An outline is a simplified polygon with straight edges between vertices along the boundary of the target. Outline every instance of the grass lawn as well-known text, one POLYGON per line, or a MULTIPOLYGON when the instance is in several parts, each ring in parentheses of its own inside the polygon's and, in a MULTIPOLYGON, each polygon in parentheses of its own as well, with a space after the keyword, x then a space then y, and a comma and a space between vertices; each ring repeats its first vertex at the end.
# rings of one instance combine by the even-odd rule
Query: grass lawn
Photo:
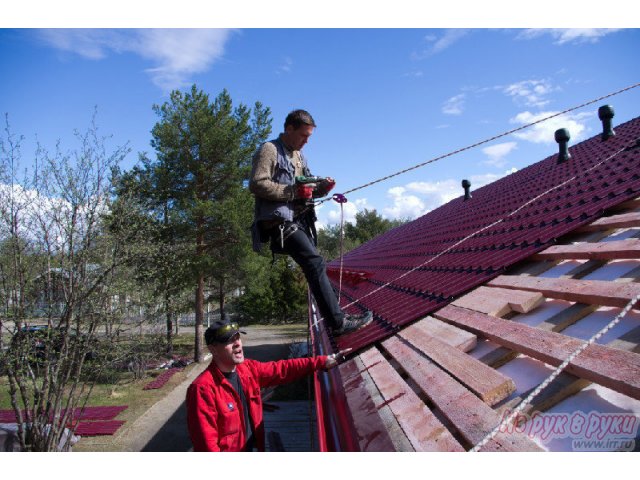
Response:
MULTIPOLYGON (((198 368, 197 364, 192 364, 183 370, 173 375, 162 388, 153 390, 143 390, 144 386, 166 370, 162 369, 147 370, 145 377, 141 379, 135 379, 131 372, 125 371, 120 373, 115 383, 94 385, 87 403, 88 406, 108 406, 125 405, 129 407, 116 418, 120 420, 130 421, 136 418, 164 396, 171 389, 182 382, 191 368, 198 368)), ((188 331, 174 338, 174 354, 192 359, 193 355, 194 331, 188 331)), ((12 409, 9 392, 8 379, 3 375, 0 379, 0 409, 12 409)))

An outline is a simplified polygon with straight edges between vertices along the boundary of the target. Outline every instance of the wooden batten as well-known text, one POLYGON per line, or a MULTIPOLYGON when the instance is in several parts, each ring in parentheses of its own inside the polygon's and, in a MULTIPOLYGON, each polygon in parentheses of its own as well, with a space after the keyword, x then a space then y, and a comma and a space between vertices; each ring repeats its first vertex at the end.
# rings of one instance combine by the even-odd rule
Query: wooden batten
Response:
MULTIPOLYGON (((640 284, 590 280, 559 279, 549 278, 538 278, 503 275, 491 281, 487 285, 492 287, 509 288, 539 292, 548 298, 554 298, 581 303, 607 306, 624 307, 635 297, 640 294, 640 284)), ((636 304, 635 309, 640 309, 640 305, 636 304)))
MULTIPOLYGON (((621 228, 640 227, 640 212, 631 212, 627 213, 601 218, 588 225, 582 227, 576 232, 589 232, 613 229, 621 228)), ((640 202, 638 199, 633 202, 640 202)))
MULTIPOLYGON (((584 341, 556 333, 546 331, 449 305, 436 313, 437 317, 463 328, 468 328, 476 333, 480 334, 501 345, 552 365, 557 366, 582 345, 584 341)), ((581 378, 589 380, 634 398, 640 399, 640 355, 596 344, 588 347, 567 366, 566 371, 581 378)))
POLYGON ((404 431, 412 446, 417 451, 465 451, 460 444, 436 417, 375 347, 360 353, 360 359, 378 388, 382 396, 404 431))
MULTIPOLYGON (((524 408, 523 413, 530 414, 536 411, 545 411, 554 406, 563 400, 577 393, 592 384, 592 382, 575 376, 566 372, 562 372, 556 379, 536 396, 531 403, 524 408)), ((640 353, 640 327, 637 327, 618 338, 608 343, 607 347, 635 353, 640 353)), ((500 406, 499 411, 502 412, 506 410, 515 408, 519 403, 531 393, 531 391, 527 391, 500 406)))
MULTIPOLYGON (((383 343, 383 347, 397 360, 421 390, 452 424, 470 447, 478 443, 499 424, 502 419, 495 411, 451 376, 413 348, 407 341, 396 336, 389 339, 383 343)), ((504 433, 500 432, 482 449, 486 451, 535 451, 542 450, 534 442, 524 435, 516 433, 504 433)))
POLYGON ((640 239, 631 238, 629 239, 607 242, 595 243, 584 243, 569 245, 558 245, 550 247, 534 256, 533 259, 577 259, 600 260, 627 259, 631 259, 640 258, 640 239))
POLYGON ((640 208, 640 197, 634 199, 628 200, 610 208, 609 211, 614 212, 626 212, 630 210, 635 210, 640 208))
POLYGON ((404 330, 407 335, 411 335, 415 332, 422 332, 438 339, 462 351, 467 352, 473 349, 477 344, 477 336, 474 334, 441 321, 433 317, 429 316, 409 326, 404 330))
POLYGON ((358 438, 359 446, 362 451, 376 452, 381 451, 415 451, 398 425, 396 420, 388 407, 383 405, 384 401, 381 397, 374 383, 358 356, 338 366, 343 381, 345 394, 348 405, 354 419, 354 425, 358 438))
POLYGON ((481 286, 471 292, 456 300, 451 304, 464 308, 472 309, 490 315, 498 317, 502 317, 514 311, 521 313, 527 313, 541 304, 544 300, 543 295, 537 292, 525 291, 509 289, 491 288, 481 286))
POLYGON ((508 397, 516 388, 513 380, 460 350, 426 333, 419 331, 414 331, 410 334, 404 331, 397 334, 404 340, 457 379, 489 405, 493 405, 508 397))
POLYGON ((579 303, 575 303, 569 307, 559 312, 536 326, 538 329, 556 332, 560 332, 565 329, 574 324, 583 318, 597 310, 598 306, 579 303))

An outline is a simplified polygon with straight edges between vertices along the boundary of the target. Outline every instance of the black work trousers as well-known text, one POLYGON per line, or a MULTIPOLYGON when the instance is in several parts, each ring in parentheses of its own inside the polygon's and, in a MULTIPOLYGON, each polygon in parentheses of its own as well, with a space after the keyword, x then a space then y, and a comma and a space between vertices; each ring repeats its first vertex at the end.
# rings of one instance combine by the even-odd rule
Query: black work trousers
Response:
POLYGON ((297 230, 284 240, 284 249, 280 246, 279 232, 272 237, 272 250, 276 253, 288 254, 302 269, 320 312, 330 328, 337 329, 343 325, 344 314, 340 308, 336 295, 327 276, 325 262, 323 258, 318 252, 311 237, 303 227, 297 230))

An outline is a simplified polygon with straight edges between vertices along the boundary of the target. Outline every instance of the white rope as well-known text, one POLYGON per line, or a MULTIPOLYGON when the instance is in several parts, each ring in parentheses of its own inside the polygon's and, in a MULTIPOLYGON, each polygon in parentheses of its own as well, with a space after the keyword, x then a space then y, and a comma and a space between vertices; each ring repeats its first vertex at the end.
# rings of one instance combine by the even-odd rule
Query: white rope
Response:
POLYGON ((640 299, 640 293, 634 297, 614 319, 606 326, 599 331, 577 349, 563 362, 554 370, 550 376, 546 379, 527 397, 517 406, 517 408, 480 442, 469 451, 473 452, 477 452, 500 432, 506 425, 510 424, 539 393, 545 388, 581 353, 587 348, 594 343, 621 321, 628 313, 631 309, 640 299))
POLYGON ((338 296, 337 300, 340 305, 342 287, 343 265, 344 250, 343 246, 344 240, 344 203, 340 202, 341 215, 340 228, 340 258, 339 279, 339 283, 338 296))

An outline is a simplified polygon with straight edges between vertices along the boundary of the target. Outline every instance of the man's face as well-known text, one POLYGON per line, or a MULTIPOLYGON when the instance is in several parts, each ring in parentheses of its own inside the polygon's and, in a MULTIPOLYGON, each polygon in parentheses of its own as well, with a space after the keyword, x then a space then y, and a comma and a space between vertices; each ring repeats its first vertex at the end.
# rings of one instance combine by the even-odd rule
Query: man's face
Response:
POLYGON ((244 357, 242 343, 239 332, 234 336, 225 344, 215 343, 208 346, 208 348, 212 355, 214 361, 222 372, 230 372, 235 370, 235 366, 244 362, 244 357))
POLYGON ((305 144, 306 144, 313 133, 315 127, 308 125, 303 125, 296 129, 291 125, 287 125, 285 132, 285 141, 289 147, 290 147, 294 150, 301 150, 305 144))

